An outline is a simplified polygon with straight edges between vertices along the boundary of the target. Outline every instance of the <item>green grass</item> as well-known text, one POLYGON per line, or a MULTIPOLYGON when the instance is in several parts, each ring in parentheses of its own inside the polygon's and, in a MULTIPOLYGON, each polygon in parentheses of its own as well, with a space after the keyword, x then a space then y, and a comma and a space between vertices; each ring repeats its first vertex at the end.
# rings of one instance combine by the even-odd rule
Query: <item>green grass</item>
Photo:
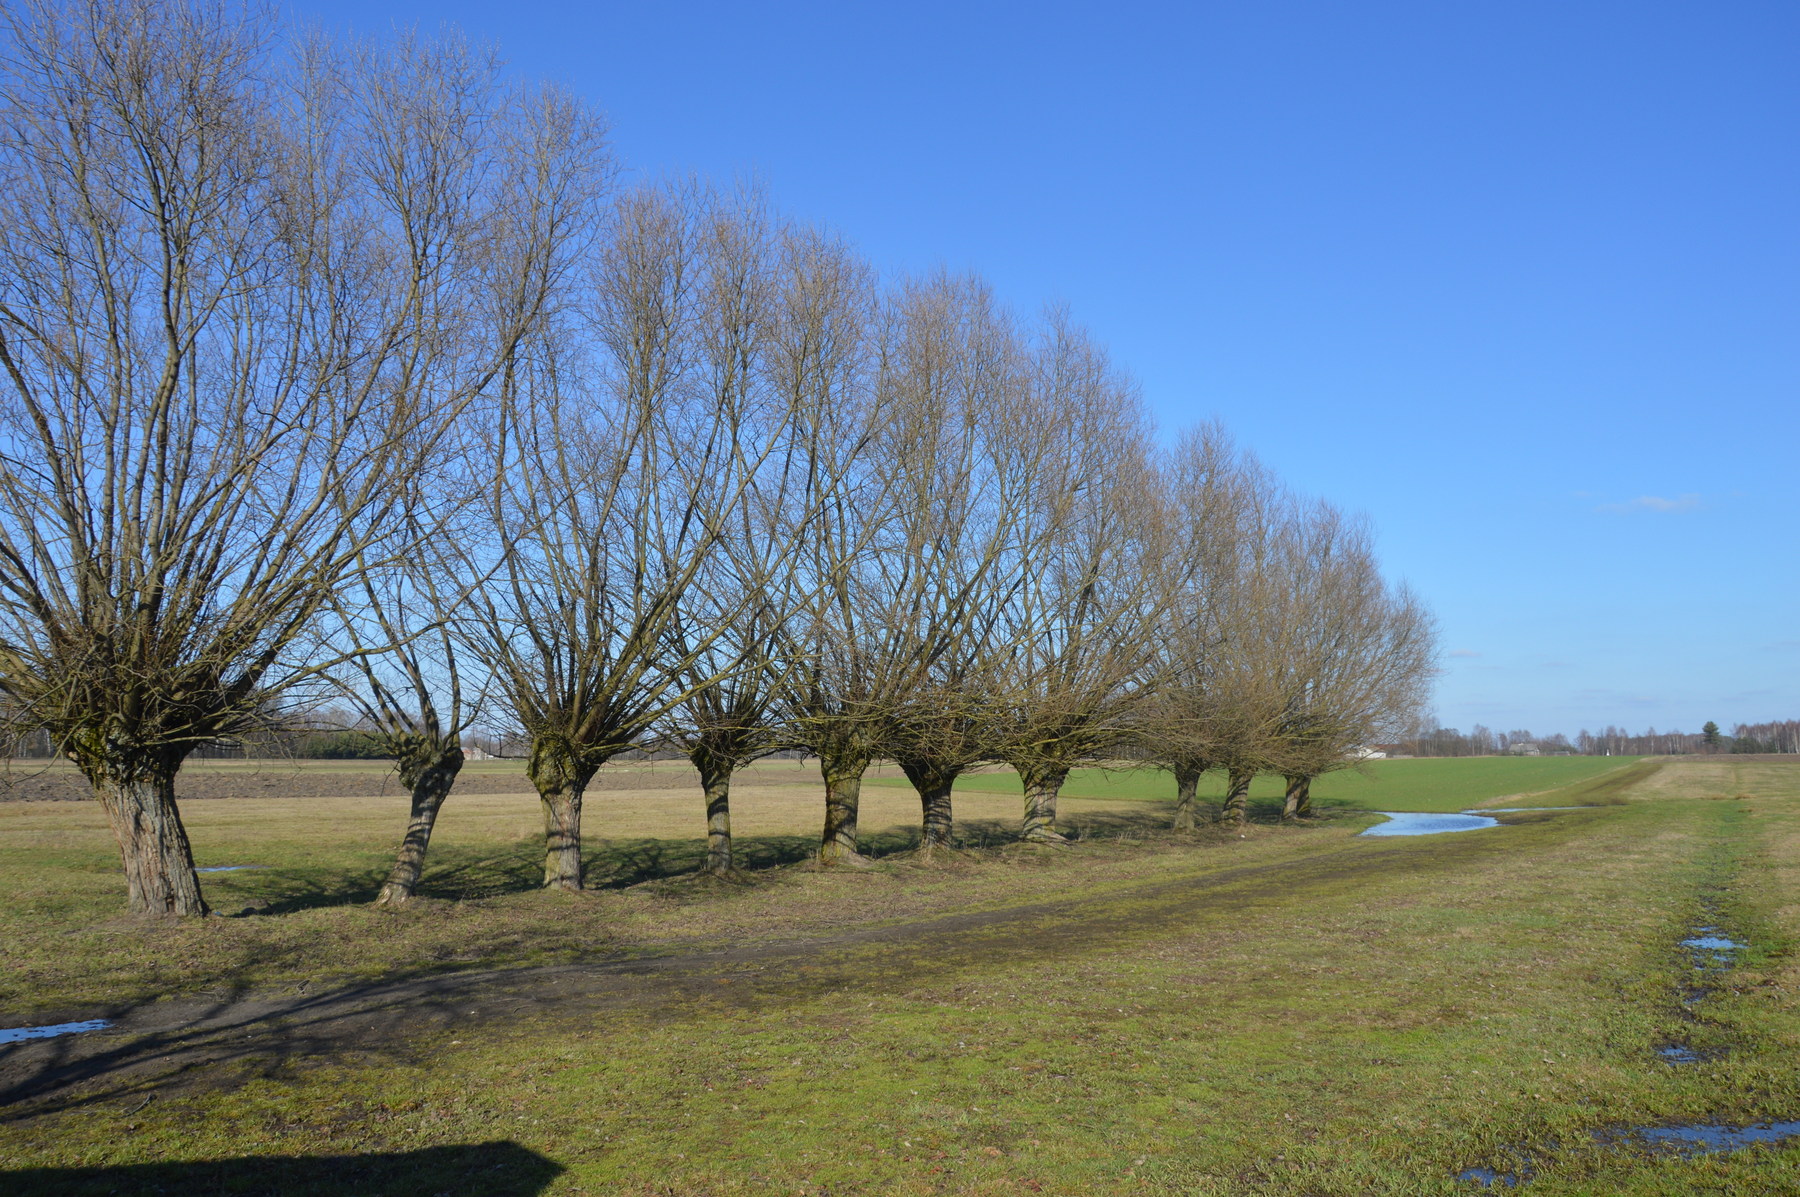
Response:
MULTIPOLYGON (((1441 813, 1459 811, 1487 801, 1511 795, 1534 796, 1534 805, 1578 805, 1584 800, 1577 794, 1544 794, 1630 766, 1641 757, 1481 757, 1377 760, 1319 777, 1311 788, 1315 806, 1441 813)), ((1072 771, 1061 797, 1079 799, 1173 801, 1175 787, 1171 774, 1155 769, 1087 769, 1072 771)), ((1019 792, 1019 780, 1009 771, 969 775, 957 781, 957 793, 1019 792)), ((1251 801, 1278 805, 1284 796, 1284 779, 1266 774, 1253 781, 1251 801)), ((1224 797, 1225 777, 1216 769, 1202 777, 1200 798, 1217 805, 1224 797)), ((872 784, 904 787, 904 778, 879 777, 872 784)))
MULTIPOLYGON (((1529 1159, 1540 1197, 1779 1193, 1800 1167, 1800 1145, 1682 1161, 1600 1149, 1591 1134, 1618 1125, 1799 1118, 1800 768, 1710 760, 1578 781, 1623 804, 1512 817, 1503 829, 1409 840, 1356 840, 1360 816, 1300 829, 1254 824, 1245 837, 1091 839, 1066 850, 969 852, 929 866, 892 856, 866 872, 775 869, 738 888, 669 880, 587 897, 521 893, 386 914, 342 906, 156 931, 165 959, 191 954, 201 981, 208 938, 289 920, 323 967, 380 938, 401 957, 421 928, 508 960, 503 936, 609 936, 605 951, 653 954, 707 948, 685 985, 646 969, 602 993, 569 983, 548 1001, 275 1065, 214 1063, 150 1084, 98 1086, 76 1102, 18 1106, 0 1120, 0 1168, 65 1170, 0 1176, 0 1192, 103 1192, 146 1174, 106 1170, 194 1161, 244 1182, 270 1159, 285 1192, 640 1194, 1165 1194, 1273 1197, 1476 1193, 1455 1171, 1529 1159), (1685 1019, 1678 939, 1703 917, 1752 945, 1730 983, 1685 1019), (1681 1070, 1660 1063, 1653 1048, 1676 1039, 1729 1053, 1681 1070), (491 1159, 516 1169, 476 1183, 466 1171, 491 1159), (929 920, 970 911, 984 918, 947 929, 929 920)), ((66 918, 27 951, 4 949, 38 964, 83 931, 66 918)), ((318 827, 312 867, 325 872, 347 845, 318 827)), ((28 882, 30 861, 7 856, 0 884, 28 882)), ((163 1172, 171 1190, 212 1191, 163 1172)))

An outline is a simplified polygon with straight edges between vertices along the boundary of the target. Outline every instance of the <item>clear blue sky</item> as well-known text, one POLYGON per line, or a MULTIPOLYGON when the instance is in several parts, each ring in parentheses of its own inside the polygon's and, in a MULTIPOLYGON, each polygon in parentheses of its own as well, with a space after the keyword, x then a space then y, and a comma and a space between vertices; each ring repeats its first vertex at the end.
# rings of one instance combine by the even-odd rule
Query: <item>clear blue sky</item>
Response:
POLYGON ((1800 5, 1792 0, 1216 3, 584 3, 297 0, 286 11, 337 30, 451 23, 500 45, 516 71, 567 83, 610 113, 619 155, 635 170, 759 176, 784 208, 841 228, 884 270, 979 270, 1020 310, 1065 300, 1137 376, 1165 431, 1216 414, 1292 483, 1372 518, 1389 573, 1412 583, 1440 615, 1447 654, 1436 706, 1447 725, 1547 731, 1800 717, 1800 132, 1800 5))

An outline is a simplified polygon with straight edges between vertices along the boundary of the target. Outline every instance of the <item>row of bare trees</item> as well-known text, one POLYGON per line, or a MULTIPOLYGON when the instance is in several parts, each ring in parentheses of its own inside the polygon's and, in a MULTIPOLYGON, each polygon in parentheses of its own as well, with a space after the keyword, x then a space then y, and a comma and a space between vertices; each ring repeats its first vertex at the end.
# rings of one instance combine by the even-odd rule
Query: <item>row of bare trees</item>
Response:
POLYGON ((1192 826, 1196 778, 1212 766, 1230 774, 1226 817, 1240 820, 1251 775, 1286 774, 1292 815, 1307 814, 1307 784, 1416 709, 1433 659, 1430 621, 1415 598, 1382 582, 1364 528, 1326 505, 1299 502, 1214 426, 1157 450, 1131 384, 1062 312, 1020 321, 977 279, 944 275, 885 283, 840 239, 772 212, 759 196, 688 183, 618 187, 599 118, 563 92, 504 83, 490 58, 454 38, 366 44, 275 40, 276 30, 202 4, 38 2, 8 10, 15 51, 0 86, 0 688, 15 722, 45 731, 91 782, 118 836, 134 911, 204 913, 173 790, 177 770, 197 747, 252 728, 277 702, 336 686, 391 749, 413 808, 384 902, 410 896, 476 719, 519 730, 545 817, 545 886, 582 887, 582 795, 602 764, 633 746, 676 745, 699 770, 712 872, 731 871, 730 784, 736 769, 784 747, 816 754, 825 784, 821 860, 857 862, 859 785, 873 761, 893 759, 919 791, 924 851, 950 843, 954 780, 976 764, 1005 762, 1021 777, 1026 839, 1056 840, 1056 796, 1072 767, 1136 753, 1176 774, 1179 826, 1192 826))

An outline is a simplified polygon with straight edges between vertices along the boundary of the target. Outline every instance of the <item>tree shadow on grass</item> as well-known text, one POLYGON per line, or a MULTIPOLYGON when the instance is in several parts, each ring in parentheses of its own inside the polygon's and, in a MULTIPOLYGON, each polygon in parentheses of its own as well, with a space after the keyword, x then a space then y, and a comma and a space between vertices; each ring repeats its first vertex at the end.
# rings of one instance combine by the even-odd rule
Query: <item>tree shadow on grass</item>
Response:
POLYGON ((561 1165, 512 1141, 430 1147, 410 1151, 332 1156, 250 1156, 218 1160, 81 1167, 0 1170, 0 1191, 24 1197, 94 1194, 177 1194, 181 1197, 321 1195, 357 1194, 361 1197, 435 1197, 439 1194, 476 1193, 498 1197, 533 1197, 565 1170, 561 1165))
MULTIPOLYGON (((499 854, 434 849, 418 889, 420 897, 457 901, 479 900, 536 891, 542 883, 542 844, 532 837, 499 854)), ((694 838, 588 839, 583 849, 587 888, 612 890, 699 874, 706 860, 706 841, 694 838)), ((218 906, 246 897, 254 899, 252 914, 276 916, 312 908, 373 903, 386 877, 386 867, 334 873, 318 870, 278 870, 242 875, 241 888, 218 906)), ((1069 840, 1143 840, 1169 831, 1173 803, 1145 802, 1128 809, 1082 810, 1079 800, 1065 804, 1060 826, 1069 840)), ((814 858, 819 841, 812 835, 736 836, 732 844, 738 870, 753 873, 801 864, 814 858)), ((1022 841, 1018 821, 963 819, 953 829, 952 846, 963 851, 1000 849, 1022 841)), ((919 850, 922 832, 915 826, 886 828, 861 835, 861 852, 873 859, 898 857, 919 850)), ((1282 799, 1251 799, 1247 807, 1250 822, 1280 823, 1282 799)), ((1323 818, 1358 810, 1325 802, 1314 803, 1323 818)), ((1216 821, 1218 806, 1202 803, 1201 822, 1216 821)))

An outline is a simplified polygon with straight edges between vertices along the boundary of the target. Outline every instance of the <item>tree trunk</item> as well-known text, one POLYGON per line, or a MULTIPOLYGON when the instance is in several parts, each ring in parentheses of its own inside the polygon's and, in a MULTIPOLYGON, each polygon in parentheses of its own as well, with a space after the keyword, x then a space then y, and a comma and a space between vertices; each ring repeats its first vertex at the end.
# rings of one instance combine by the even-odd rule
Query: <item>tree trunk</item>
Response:
POLYGON ((402 905, 413 896, 420 878, 437 815, 453 786, 465 759, 459 742, 453 739, 438 744, 429 757, 401 758, 400 779, 411 788, 411 812, 408 826, 395 863, 376 901, 377 905, 402 905))
POLYGON ((922 832, 920 850, 925 855, 932 855, 940 848, 949 848, 953 826, 952 794, 954 782, 960 771, 919 761, 901 760, 899 765, 919 794, 922 808, 922 832))
POLYGON ((583 872, 581 856, 581 813, 583 793, 598 766, 580 762, 565 744, 535 739, 527 765, 527 773, 539 793, 545 817, 546 837, 544 887, 577 892, 583 888, 583 872))
POLYGON ((1287 785, 1283 815, 1284 820, 1292 820, 1311 816, 1310 791, 1311 776, 1301 775, 1287 775, 1286 780, 1287 785))
POLYGON ((730 786, 734 769, 730 761, 708 751, 697 750, 689 755, 699 773, 704 796, 707 820, 707 855, 703 870, 707 875, 722 877, 732 875, 734 868, 730 812, 730 786))
POLYGON ((128 888, 128 909, 135 914, 166 916, 204 916, 210 911, 201 894, 189 843, 174 796, 174 779, 178 762, 146 768, 120 767, 111 761, 103 771, 88 771, 97 795, 118 842, 128 888))
POLYGON ((1228 791, 1220 815, 1220 822, 1242 827, 1247 817, 1247 796, 1254 774, 1253 770, 1233 766, 1229 771, 1228 791))
POLYGON ((1310 819, 1312 815, 1312 778, 1301 778, 1297 785, 1292 781, 1287 782, 1287 802, 1292 809, 1292 819, 1310 819))
POLYGON ((1198 783, 1204 771, 1204 767, 1177 765, 1173 771, 1177 786, 1177 796, 1172 826, 1175 831, 1192 831, 1196 829, 1197 821, 1196 812, 1198 783))
POLYGON ((865 864, 867 859, 858 851, 857 824, 861 781, 871 759, 862 752, 826 749, 820 753, 821 772, 826 791, 825 818, 818 858, 821 864, 865 864))
POLYGON ((1067 841, 1056 830, 1057 797, 1069 771, 1066 766, 1036 762, 1021 764, 1014 762, 1015 769, 1020 775, 1024 792, 1024 814, 1022 822, 1022 837, 1025 841, 1060 843, 1067 841))

